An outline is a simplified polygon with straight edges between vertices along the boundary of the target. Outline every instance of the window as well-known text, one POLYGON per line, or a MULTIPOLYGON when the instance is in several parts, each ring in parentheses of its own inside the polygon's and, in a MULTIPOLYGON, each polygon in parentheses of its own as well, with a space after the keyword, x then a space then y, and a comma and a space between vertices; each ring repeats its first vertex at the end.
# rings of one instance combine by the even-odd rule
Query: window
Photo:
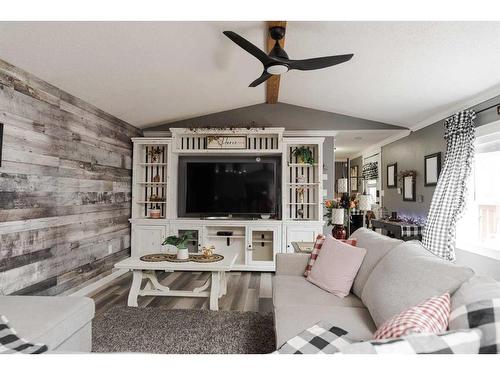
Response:
POLYGON ((372 202, 374 203, 378 202, 378 199, 376 194, 377 190, 377 179, 373 179, 371 180, 367 180, 366 183, 366 193, 372 196, 372 202))
POLYGON ((464 215, 457 224, 456 244, 457 248, 500 259, 500 131, 490 132, 481 136, 479 127, 476 145, 476 154, 470 180, 468 182, 468 193, 466 199, 467 205, 464 215))

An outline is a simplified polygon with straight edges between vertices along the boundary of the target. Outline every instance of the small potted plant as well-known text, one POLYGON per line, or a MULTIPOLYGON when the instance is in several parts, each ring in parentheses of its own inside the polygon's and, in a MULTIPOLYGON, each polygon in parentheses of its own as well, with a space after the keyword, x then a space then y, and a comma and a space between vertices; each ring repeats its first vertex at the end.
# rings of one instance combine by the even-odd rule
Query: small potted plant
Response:
POLYGON ((313 154, 311 150, 305 146, 301 146, 296 148, 292 151, 292 155, 296 157, 297 157, 297 162, 300 164, 308 164, 312 165, 314 163, 314 159, 313 154))
POLYGON ((193 239, 191 232, 187 232, 179 236, 173 235, 168 237, 163 241, 162 245, 174 245, 177 249, 177 259, 182 260, 188 260, 189 256, 187 245, 188 242, 193 239))

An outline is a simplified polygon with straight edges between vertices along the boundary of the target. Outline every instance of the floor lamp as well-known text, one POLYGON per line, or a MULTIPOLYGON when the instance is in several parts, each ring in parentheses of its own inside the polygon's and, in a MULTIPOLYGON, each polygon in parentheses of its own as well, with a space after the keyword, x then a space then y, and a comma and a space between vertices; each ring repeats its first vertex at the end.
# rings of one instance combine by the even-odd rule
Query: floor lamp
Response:
MULTIPOLYGON (((345 209, 347 210, 347 214, 348 218, 347 223, 347 232, 350 232, 350 218, 349 209, 350 211, 349 204, 348 183, 348 179, 343 177, 337 180, 337 193, 342 194, 341 199, 341 206, 345 209)), ((342 225, 344 225, 344 218, 343 221, 342 225)), ((341 214, 344 215, 344 212, 341 214)))

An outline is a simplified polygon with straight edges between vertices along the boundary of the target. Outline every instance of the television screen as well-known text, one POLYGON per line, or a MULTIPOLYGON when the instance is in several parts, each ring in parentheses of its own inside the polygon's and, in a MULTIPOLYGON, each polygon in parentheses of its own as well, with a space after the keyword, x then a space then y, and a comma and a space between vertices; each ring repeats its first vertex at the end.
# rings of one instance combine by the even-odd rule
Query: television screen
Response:
POLYGON ((230 214, 241 215, 276 214, 278 210, 279 199, 278 178, 280 162, 278 158, 246 158, 238 157, 216 158, 204 157, 200 158, 186 157, 181 157, 179 161, 179 216, 226 216, 230 214))

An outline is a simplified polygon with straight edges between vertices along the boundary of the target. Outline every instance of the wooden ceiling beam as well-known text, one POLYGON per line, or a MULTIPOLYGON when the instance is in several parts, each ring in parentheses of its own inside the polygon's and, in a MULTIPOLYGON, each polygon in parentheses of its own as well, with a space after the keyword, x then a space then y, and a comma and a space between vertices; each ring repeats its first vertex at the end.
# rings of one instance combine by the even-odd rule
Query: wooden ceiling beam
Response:
MULTIPOLYGON (((274 75, 266 81, 266 103, 271 104, 276 104, 278 100, 280 81, 280 75, 274 75)), ((286 28, 286 21, 267 21, 267 54, 271 51, 274 46, 275 41, 271 37, 269 33, 269 28, 278 26, 286 28)), ((279 41, 281 47, 284 48, 285 42, 285 37, 279 41)))

